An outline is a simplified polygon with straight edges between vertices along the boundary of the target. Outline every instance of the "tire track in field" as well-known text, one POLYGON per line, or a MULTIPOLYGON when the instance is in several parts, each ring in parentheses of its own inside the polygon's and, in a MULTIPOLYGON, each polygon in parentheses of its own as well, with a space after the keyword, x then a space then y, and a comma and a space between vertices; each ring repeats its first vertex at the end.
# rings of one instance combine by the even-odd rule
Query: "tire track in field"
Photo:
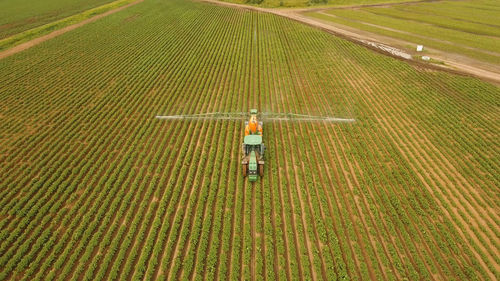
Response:
MULTIPOLYGON (((275 233, 276 227, 275 217, 276 215, 274 203, 274 194, 272 190, 271 189, 269 193, 270 195, 270 216, 271 226, 273 231, 272 232, 273 249, 272 249, 274 253, 273 265, 273 269, 275 278, 276 278, 279 271, 278 252, 276 244, 277 244, 276 231, 275 233)), ((269 185, 270 190, 273 186, 272 177, 273 177, 272 173, 272 169, 268 163, 267 174, 269 185)), ((263 198, 262 197, 263 203, 262 207, 264 210, 264 203, 264 196, 263 198)), ((263 189, 266 188, 264 185, 263 189)), ((266 274, 267 276, 267 272, 265 269, 266 274)), ((270 270, 272 269, 268 269, 266 270, 270 270)), ((265 214, 262 215, 265 216, 265 214)), ((290 278, 289 275, 288 278, 290 278)))
MULTIPOLYGON (((248 177, 243 178, 244 183, 243 188, 244 189, 242 205, 242 223, 241 227, 242 233, 240 263, 241 269, 239 279, 241 280, 245 280, 245 268, 249 267, 251 280, 255 280, 255 230, 254 209, 255 183, 249 182, 248 177), (250 264, 245 264, 245 262, 249 262, 245 259, 245 248, 247 231, 250 232, 250 264), (247 206, 248 196, 250 197, 250 210, 246 211, 247 206), (247 220, 246 212, 250 212, 249 222, 247 220), (248 223, 251 229, 244 229, 248 223), (250 194, 247 194, 249 188, 251 189, 250 194)), ((256 105, 255 101, 256 97, 253 92, 253 53, 255 41, 254 28, 254 13, 250 13, 249 24, 251 26, 249 29, 249 47, 245 62, 246 78, 244 81, 244 90, 246 93, 246 108, 252 108, 256 105)), ((243 134, 241 139, 245 138, 243 134)))
POLYGON ((263 265, 262 272, 264 280, 267 280, 267 271, 271 269, 267 269, 267 264, 266 260, 268 257, 268 253, 266 252, 270 251, 266 246, 266 230, 265 213, 264 211, 265 209, 264 192, 265 186, 261 176, 261 191, 260 201, 261 217, 260 217, 262 224, 261 249, 262 248, 263 265))
POLYGON ((256 197, 255 193, 256 185, 258 185, 258 183, 253 183, 251 187, 252 191, 251 198, 251 214, 250 227, 252 235, 252 244, 251 267, 251 279, 256 281, 256 234, 257 236, 256 229, 256 225, 255 227, 256 221, 255 215, 256 201, 256 197))
MULTIPOLYGON (((232 211, 231 230, 229 250, 229 256, 227 260, 227 266, 228 272, 227 276, 231 277, 232 279, 233 273, 232 267, 233 263, 233 255, 234 249, 233 251, 234 246, 236 222, 236 215, 237 217, 236 210, 236 204, 239 196, 235 196, 232 211)), ((239 183, 243 180, 245 180, 242 176, 240 181, 240 173, 236 169, 235 173, 237 174, 236 178, 236 182, 238 185, 236 186, 235 190, 235 194, 238 195, 239 193, 237 189, 240 188, 244 189, 244 184, 238 184, 239 183)), ((240 131, 240 133, 240 138, 242 135, 240 131)))
MULTIPOLYGON (((240 271, 238 275, 238 280, 243 280, 244 274, 244 263, 245 235, 244 237, 245 232, 245 210, 246 200, 247 194, 246 193, 248 186, 249 185, 250 185, 245 177, 243 177, 243 181, 242 190, 243 188, 241 212, 240 217, 241 215, 241 220, 239 229, 241 230, 241 234, 239 234, 241 238, 240 245, 240 254, 239 259, 240 271)), ((241 137, 242 136, 244 135, 240 133, 241 137)), ((231 272, 232 274, 232 269, 231 272)))

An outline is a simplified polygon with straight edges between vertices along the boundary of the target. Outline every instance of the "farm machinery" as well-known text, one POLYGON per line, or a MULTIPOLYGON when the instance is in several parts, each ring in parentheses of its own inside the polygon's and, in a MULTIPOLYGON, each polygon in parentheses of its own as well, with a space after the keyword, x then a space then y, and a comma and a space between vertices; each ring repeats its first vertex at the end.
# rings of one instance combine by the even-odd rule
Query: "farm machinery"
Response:
POLYGON ((228 113, 218 112, 197 114, 183 115, 156 116, 157 119, 168 120, 245 120, 245 132, 243 142, 241 147, 242 153, 242 158, 241 162, 243 170, 243 177, 248 177, 250 182, 255 182, 260 177, 264 176, 264 157, 266 148, 263 142, 263 121, 268 122, 276 121, 281 122, 289 121, 294 122, 323 122, 350 123, 355 121, 355 119, 349 119, 317 116, 289 113, 270 113, 266 112, 260 113, 255 109, 251 109, 249 114, 246 112, 236 112, 228 113))
POLYGON ((242 155, 243 175, 244 177, 248 176, 249 181, 253 182, 258 179, 258 175, 262 177, 264 173, 264 158, 265 146, 262 140, 263 135, 262 122, 257 121, 257 110, 253 108, 250 112, 251 115, 249 121, 245 121, 245 135, 244 140, 242 146, 242 155))

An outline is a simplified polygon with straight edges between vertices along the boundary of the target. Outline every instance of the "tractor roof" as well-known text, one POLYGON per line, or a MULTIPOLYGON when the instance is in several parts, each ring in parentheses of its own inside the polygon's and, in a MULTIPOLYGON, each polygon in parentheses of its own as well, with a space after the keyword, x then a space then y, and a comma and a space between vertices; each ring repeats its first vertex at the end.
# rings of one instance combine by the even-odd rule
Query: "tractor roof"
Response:
POLYGON ((262 136, 260 135, 248 135, 244 137, 244 144, 249 145, 260 145, 262 142, 262 136))

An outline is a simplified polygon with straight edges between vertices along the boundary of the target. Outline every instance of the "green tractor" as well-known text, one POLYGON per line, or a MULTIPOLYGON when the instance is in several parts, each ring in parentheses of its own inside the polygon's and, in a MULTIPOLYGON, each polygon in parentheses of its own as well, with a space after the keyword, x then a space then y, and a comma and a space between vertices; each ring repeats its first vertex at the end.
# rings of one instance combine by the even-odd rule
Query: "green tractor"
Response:
MULTIPOLYGON (((350 119, 322 116, 318 116, 290 113, 258 113, 257 109, 250 109, 250 119, 245 122, 245 134, 244 141, 242 145, 242 156, 243 176, 249 178, 249 181, 254 182, 261 176, 262 177, 264 173, 264 158, 265 146, 262 141, 263 135, 263 123, 257 119, 257 115, 268 121, 277 121, 281 122, 285 121, 320 122, 331 122, 348 123, 355 122, 355 119, 350 119)), ((178 115, 156 116, 157 119, 174 120, 243 120, 249 117, 247 112, 212 112, 206 113, 186 115, 178 115)))
POLYGON ((254 182, 258 180, 258 176, 263 176, 264 172, 264 156, 265 146, 262 141, 262 135, 248 135, 244 137, 244 143, 242 144, 243 160, 242 158, 243 172, 244 177, 248 176, 250 182, 254 182))
POLYGON ((245 178, 248 174, 249 181, 254 182, 258 179, 258 175, 263 176, 264 170, 264 156, 265 146, 262 141, 263 132, 262 127, 262 122, 257 121, 257 113, 258 113, 256 109, 252 109, 250 112, 250 118, 248 122, 245 122, 245 133, 244 142, 242 145, 242 153, 243 157, 242 161, 243 169, 243 175, 245 178))

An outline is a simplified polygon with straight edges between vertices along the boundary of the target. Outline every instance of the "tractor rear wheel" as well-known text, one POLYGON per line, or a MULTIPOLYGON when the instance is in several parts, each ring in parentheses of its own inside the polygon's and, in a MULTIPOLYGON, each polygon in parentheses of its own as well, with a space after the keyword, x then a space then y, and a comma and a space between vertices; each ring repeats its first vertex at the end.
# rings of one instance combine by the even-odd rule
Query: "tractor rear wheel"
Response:
POLYGON ((247 175, 247 169, 248 165, 247 164, 243 164, 243 177, 246 177, 247 175))
POLYGON ((262 178, 264 174, 264 165, 260 164, 262 165, 259 165, 259 174, 262 178))

